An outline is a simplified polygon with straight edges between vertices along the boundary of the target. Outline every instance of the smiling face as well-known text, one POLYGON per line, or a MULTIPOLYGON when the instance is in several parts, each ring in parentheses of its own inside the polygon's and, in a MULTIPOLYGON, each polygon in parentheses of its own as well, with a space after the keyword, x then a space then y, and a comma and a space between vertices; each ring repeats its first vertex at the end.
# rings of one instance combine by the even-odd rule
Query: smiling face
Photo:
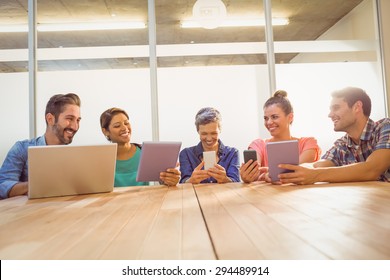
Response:
POLYGON ((272 104, 264 109, 264 124, 267 129, 270 133, 272 137, 278 138, 289 137, 290 131, 290 125, 293 119, 293 113, 285 114, 281 107, 276 104, 272 104))
POLYGON ((333 97, 331 103, 330 108, 330 112, 327 116, 333 121, 334 127, 334 131, 343 131, 348 133, 354 128, 357 121, 356 115, 355 113, 357 108, 355 107, 359 106, 358 102, 353 105, 352 108, 348 106, 348 103, 342 98, 333 97))
POLYGON ((55 141, 53 144, 70 144, 72 141, 74 136, 77 132, 79 128, 79 124, 81 119, 80 114, 80 107, 76 105, 65 105, 63 112, 59 114, 57 120, 51 113, 47 114, 48 128, 55 141))
POLYGON ((126 115, 122 113, 118 113, 113 116, 110 123, 109 124, 108 129, 103 128, 102 130, 106 137, 108 137, 113 143, 124 144, 130 142, 131 134, 131 126, 129 120, 126 115))
POLYGON ((220 129, 217 122, 210 122, 210 123, 203 125, 199 125, 199 129, 198 131, 200 138, 204 151, 208 151, 217 150, 218 148, 218 143, 220 131, 220 129))

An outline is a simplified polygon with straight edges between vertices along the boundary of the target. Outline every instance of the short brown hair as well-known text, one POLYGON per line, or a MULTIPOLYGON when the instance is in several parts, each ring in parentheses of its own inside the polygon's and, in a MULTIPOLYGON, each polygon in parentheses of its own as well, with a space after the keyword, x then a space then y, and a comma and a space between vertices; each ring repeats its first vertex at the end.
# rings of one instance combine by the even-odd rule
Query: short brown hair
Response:
POLYGON ((65 110, 65 106, 68 105, 76 105, 80 107, 81 103, 80 99, 77 94, 72 93, 69 93, 65 94, 57 94, 52 96, 49 100, 46 106, 45 115, 45 116, 49 113, 55 116, 55 121, 59 120, 58 119, 58 116, 65 110))
POLYGON ((355 87, 347 87, 333 92, 331 95, 336 98, 343 98, 344 101, 347 102, 348 106, 351 108, 357 101, 361 101, 363 105, 363 114, 368 117, 370 116, 371 110, 371 99, 363 89, 355 87))

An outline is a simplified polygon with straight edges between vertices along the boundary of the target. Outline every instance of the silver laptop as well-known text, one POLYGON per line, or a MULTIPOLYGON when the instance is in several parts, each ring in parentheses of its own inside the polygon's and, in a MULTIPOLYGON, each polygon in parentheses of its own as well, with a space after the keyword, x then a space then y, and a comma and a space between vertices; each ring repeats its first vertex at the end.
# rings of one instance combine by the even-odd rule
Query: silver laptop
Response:
POLYGON ((38 198, 60 196, 108 192, 113 191, 116 160, 117 144, 105 144, 103 145, 77 146, 59 145, 39 146, 29 147, 28 152, 28 198, 38 198))

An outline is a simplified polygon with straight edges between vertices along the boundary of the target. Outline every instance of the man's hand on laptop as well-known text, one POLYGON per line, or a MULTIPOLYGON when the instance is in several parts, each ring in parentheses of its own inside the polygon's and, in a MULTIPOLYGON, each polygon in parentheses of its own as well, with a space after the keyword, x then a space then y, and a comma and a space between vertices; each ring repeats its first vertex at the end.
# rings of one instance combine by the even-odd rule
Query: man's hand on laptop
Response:
POLYGON ((11 189, 9 193, 9 197, 17 196, 22 195, 26 195, 28 191, 28 182, 20 182, 16 184, 11 188, 11 189))

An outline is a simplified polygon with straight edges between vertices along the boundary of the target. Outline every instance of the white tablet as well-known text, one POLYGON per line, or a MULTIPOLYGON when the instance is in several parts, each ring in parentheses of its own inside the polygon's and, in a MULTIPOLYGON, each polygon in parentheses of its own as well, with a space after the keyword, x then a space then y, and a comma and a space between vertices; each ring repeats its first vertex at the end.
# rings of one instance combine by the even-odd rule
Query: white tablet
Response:
POLYGON ((159 181, 160 176, 160 172, 165 171, 169 168, 175 168, 180 150, 181 146, 181 142, 165 141, 145 141, 142 145, 140 162, 139 165, 136 180, 140 182, 159 181))
POLYGON ((278 174, 283 173, 291 172, 291 170, 279 168, 278 165, 281 164, 288 164, 299 165, 299 155, 298 140, 290 140, 288 141, 272 142, 268 142, 266 145, 268 159, 269 175, 272 181, 279 181, 278 174))

